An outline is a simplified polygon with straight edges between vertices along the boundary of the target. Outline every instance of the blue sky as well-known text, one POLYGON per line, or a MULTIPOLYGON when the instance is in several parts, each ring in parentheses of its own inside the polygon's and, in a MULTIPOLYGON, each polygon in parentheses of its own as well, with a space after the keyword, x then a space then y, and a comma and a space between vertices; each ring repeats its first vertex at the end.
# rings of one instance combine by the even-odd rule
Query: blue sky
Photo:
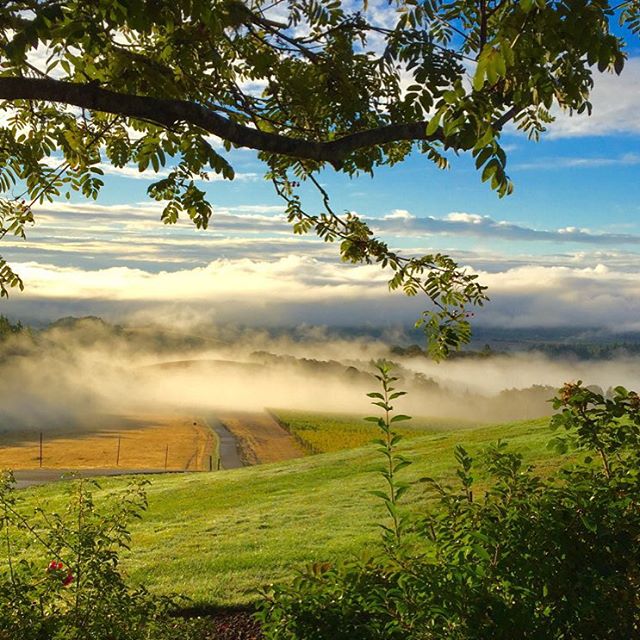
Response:
MULTIPOLYGON (((492 302, 479 316, 478 322, 500 326, 604 326, 621 329, 640 329, 640 102, 640 57, 632 57, 620 78, 607 74, 597 77, 592 117, 561 114, 540 143, 533 143, 514 131, 506 131, 503 139, 509 154, 509 171, 516 184, 515 194, 500 200, 479 178, 469 157, 452 157, 452 169, 442 172, 418 154, 400 165, 353 179, 327 171, 321 176, 337 211, 352 210, 367 218, 373 228, 393 246, 409 252, 448 251, 489 285, 492 302)), ((139 175, 135 168, 109 174, 97 205, 76 197, 37 209, 37 222, 25 242, 2 240, 1 252, 25 278, 26 291, 0 303, 0 313, 30 318, 96 311, 115 318, 194 317, 279 324, 301 323, 341 324, 411 322, 424 304, 406 300, 385 290, 386 276, 375 267, 349 267, 336 261, 336 248, 310 238, 293 237, 282 215, 282 204, 262 177, 264 169, 252 151, 233 151, 230 156, 238 176, 234 182, 212 181, 205 186, 215 209, 211 230, 195 231, 185 220, 170 228, 159 223, 159 207, 145 196, 153 174, 139 175)), ((303 188, 311 210, 317 196, 303 188)))

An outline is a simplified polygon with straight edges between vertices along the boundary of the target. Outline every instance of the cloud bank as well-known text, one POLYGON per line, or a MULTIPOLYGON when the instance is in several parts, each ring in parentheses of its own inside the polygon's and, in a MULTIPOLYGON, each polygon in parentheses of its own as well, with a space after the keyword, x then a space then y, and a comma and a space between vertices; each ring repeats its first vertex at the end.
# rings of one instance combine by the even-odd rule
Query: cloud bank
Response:
MULTIPOLYGON (((412 323, 428 305, 427 299, 411 298, 387 290, 387 274, 374 265, 350 266, 303 256, 291 256, 274 260, 215 260, 203 267, 154 272, 125 267, 92 270, 31 263, 15 265, 27 283, 26 291, 11 298, 7 311, 16 316, 50 319, 63 315, 96 313, 110 318, 143 316, 172 318, 188 313, 215 321, 233 322, 256 326, 265 325, 293 326, 302 322, 340 326, 387 326, 412 323)), ((480 325, 507 327, 561 326, 604 327, 616 331, 640 330, 640 283, 635 272, 610 268, 601 263, 595 266, 554 266, 532 264, 494 270, 476 270, 480 282, 488 286, 491 302, 476 313, 475 322, 480 325)))
MULTIPOLYGON (((214 206, 214 213, 209 230, 198 230, 186 219, 169 226, 159 223, 161 208, 157 203, 145 203, 101 205, 92 203, 78 204, 56 202, 37 208, 37 226, 29 231, 27 241, 6 237, 2 241, 2 255, 14 262, 39 262, 63 267, 72 266, 92 270, 119 265, 153 271, 180 267, 203 267, 217 259, 235 259, 270 260, 299 255, 334 261, 338 248, 312 236, 294 236, 280 205, 256 205, 214 206)), ((505 259, 514 256, 514 245, 531 245, 531 255, 555 253, 563 246, 570 247, 573 254, 581 246, 592 252, 610 249, 618 253, 623 246, 629 255, 640 243, 640 234, 629 232, 601 232, 574 226, 546 229, 524 224, 518 224, 471 212, 452 212, 442 217, 420 216, 403 209, 397 209, 382 217, 364 217, 375 233, 404 252, 424 254, 435 250, 451 252, 450 247, 476 241, 485 245, 490 242, 501 243, 500 252, 505 259)))
MULTIPOLYGON (((146 313, 173 316, 191 312, 217 321, 291 326, 301 322, 342 326, 412 324, 428 305, 427 299, 409 299, 396 292, 388 292, 387 281, 392 276, 375 265, 340 265, 337 247, 314 238, 293 236, 280 205, 243 205, 216 207, 212 228, 202 232, 185 222, 169 227, 158 224, 159 206, 155 203, 109 205, 57 203, 40 207, 38 225, 25 242, 4 238, 1 251, 25 281, 27 291, 1 303, 0 312, 16 318, 49 320, 65 315, 97 314, 113 319, 146 313)), ((383 217, 367 219, 375 232, 406 255, 442 251, 449 253, 488 286, 491 302, 477 313, 476 323, 503 327, 560 326, 597 326, 617 330, 634 330, 640 327, 640 287, 636 275, 640 266, 640 234, 601 232, 575 227, 540 229, 469 212, 452 212, 443 217, 423 216, 398 208, 383 217), (467 246, 463 251, 448 248, 452 246, 467 246)))

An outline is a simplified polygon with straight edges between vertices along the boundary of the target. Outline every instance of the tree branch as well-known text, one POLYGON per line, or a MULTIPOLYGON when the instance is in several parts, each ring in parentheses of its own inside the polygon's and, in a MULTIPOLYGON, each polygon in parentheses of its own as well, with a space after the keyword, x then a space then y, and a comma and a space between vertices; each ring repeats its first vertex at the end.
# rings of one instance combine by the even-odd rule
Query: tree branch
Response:
POLYGON ((426 121, 387 125, 346 135, 333 141, 321 142, 265 132, 234 122, 195 102, 124 94, 104 89, 96 84, 85 84, 49 79, 14 77, 0 77, 0 100, 37 100, 67 104, 95 111, 110 113, 153 122, 164 127, 170 127, 179 122, 185 122, 205 130, 235 145, 286 156, 329 163, 339 168, 345 158, 356 150, 387 143, 415 140, 444 141, 442 133, 438 131, 430 135, 426 134, 426 121))
MULTIPOLYGON (((90 110, 109 113, 146 121, 168 128, 181 121, 196 126, 237 146, 297 158, 329 163, 338 169, 351 153, 364 148, 401 141, 418 141, 447 142, 440 128, 430 135, 426 133, 427 120, 386 125, 353 133, 325 142, 266 132, 234 122, 202 104, 184 100, 168 99, 120 93, 105 89, 94 83, 82 84, 46 78, 0 77, 0 100, 14 101, 18 100, 55 102, 71 105, 90 110)), ((511 107, 494 124, 494 130, 498 131, 519 112, 517 108, 511 107)))

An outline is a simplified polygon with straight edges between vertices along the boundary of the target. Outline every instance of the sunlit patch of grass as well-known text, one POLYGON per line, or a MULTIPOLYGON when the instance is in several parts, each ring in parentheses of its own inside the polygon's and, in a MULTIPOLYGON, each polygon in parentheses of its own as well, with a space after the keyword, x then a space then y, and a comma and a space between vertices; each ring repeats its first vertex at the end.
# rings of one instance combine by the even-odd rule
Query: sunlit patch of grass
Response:
MULTIPOLYGON (((381 488, 379 476, 373 472, 380 460, 373 445, 360 448, 310 456, 290 461, 221 472, 151 476, 148 489, 149 509, 143 520, 133 525, 132 552, 125 556, 124 565, 133 580, 161 593, 180 592, 192 597, 195 603, 220 605, 243 604, 257 599, 259 586, 290 578, 298 567, 308 562, 344 558, 375 547, 379 540, 377 523, 385 519, 384 506, 369 491, 381 488)), ((420 479, 429 476, 446 485, 456 481, 453 451, 456 444, 462 444, 475 454, 500 439, 509 441, 513 450, 521 452, 526 462, 540 465, 544 471, 558 466, 564 460, 545 447, 551 436, 546 419, 416 435, 400 444, 402 451, 414 463, 401 473, 403 478, 415 484, 403 501, 403 509, 422 513, 432 494, 420 479)), ((66 499, 63 483, 23 491, 22 495, 30 502, 36 502, 48 509, 61 509, 66 499)), ((101 481, 103 489, 95 495, 98 500, 123 487, 128 479, 110 478, 101 481)))
MULTIPOLYGON (((379 436, 376 426, 355 414, 327 413, 314 413, 277 409, 270 411, 279 423, 294 436, 305 450, 310 453, 327 453, 360 447, 368 444, 379 436)), ((395 430, 404 437, 409 438, 420 436, 426 433, 471 427, 478 425, 467 421, 453 419, 420 417, 405 423, 395 430)))

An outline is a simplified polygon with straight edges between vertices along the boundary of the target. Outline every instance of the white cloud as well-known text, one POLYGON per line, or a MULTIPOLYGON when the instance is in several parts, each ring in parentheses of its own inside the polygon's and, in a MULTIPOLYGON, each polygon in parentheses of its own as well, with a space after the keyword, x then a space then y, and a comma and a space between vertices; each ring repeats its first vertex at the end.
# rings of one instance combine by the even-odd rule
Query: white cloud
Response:
POLYGON ((599 73, 594 69, 594 86, 591 99, 593 106, 593 112, 591 116, 584 114, 570 116, 568 113, 562 112, 555 113, 557 120, 549 126, 549 136, 557 138, 579 136, 598 136, 629 133, 640 134, 640 104, 638 100, 640 93, 640 57, 633 57, 628 60, 620 77, 611 73, 599 73))
MULTIPOLYGON (((141 171, 134 165, 128 165, 124 167, 116 167, 108 163, 101 163, 97 165, 106 175, 113 175, 126 178, 133 179, 154 181, 166 177, 169 173, 171 169, 163 169, 157 172, 149 170, 141 171)), ((244 181, 255 181, 259 180, 263 177, 257 173, 251 172, 236 172, 233 180, 244 181)), ((223 176, 213 171, 206 172, 207 178, 206 182, 213 182, 226 180, 223 176)))
POLYGON ((321 301, 328 298, 338 299, 384 291, 386 281, 381 271, 374 266, 350 267, 325 263, 309 258, 293 255, 274 261, 241 259, 235 260, 216 260, 203 267, 153 273, 145 270, 120 267, 92 270, 59 267, 36 263, 16 264, 15 268, 29 284, 27 296, 35 298, 64 298, 71 296, 77 299, 100 298, 111 300, 164 301, 228 301, 236 299, 290 300, 301 301, 321 301))
POLYGON ((372 219, 368 220, 375 231, 383 235, 396 237, 467 236, 479 238, 526 242, 569 243, 610 246, 629 245, 640 245, 640 235, 631 233, 596 233, 586 229, 574 227, 567 227, 556 229, 539 229, 504 221, 497 221, 489 216, 463 212, 451 212, 445 218, 405 216, 387 216, 381 219, 372 219))
MULTIPOLYGON (((170 228, 159 223, 159 203, 107 205, 58 202, 38 208, 39 223, 26 242, 3 239, 2 252, 26 282, 25 294, 14 293, 7 304, 14 314, 28 318, 35 309, 53 316, 94 312, 101 314, 125 305, 128 310, 163 304, 196 305, 236 322, 318 322, 343 324, 413 322, 428 301, 419 298, 411 300, 387 290, 388 274, 375 265, 353 266, 338 263, 337 247, 311 237, 303 238, 292 235, 280 205, 241 205, 215 208, 213 227, 199 232, 187 220, 170 228)), ((632 250, 640 243, 640 233, 598 233, 572 225, 544 231, 469 212, 453 212, 443 218, 419 217, 406 210, 395 210, 383 218, 369 220, 380 235, 397 243, 404 237, 403 254, 425 253, 437 241, 444 252, 449 238, 468 237, 509 242, 507 255, 495 253, 495 244, 484 243, 491 251, 449 251, 460 263, 471 265, 490 288, 491 304, 478 314, 478 322, 502 326, 557 325, 635 327, 640 316, 640 252, 632 250), (532 254, 515 253, 526 242, 532 254), (587 248, 576 252, 578 244, 587 248)))
POLYGON ((603 264, 597 264, 589 267, 575 268, 564 266, 552 267, 524 266, 497 273, 479 272, 480 281, 488 286, 493 301, 488 308, 485 320, 496 326, 574 326, 579 327, 590 326, 607 327, 614 330, 640 330, 640 283, 635 272, 626 272, 615 270, 603 264))
POLYGON ((563 168, 596 168, 608 166, 634 166, 640 164, 640 154, 636 153, 628 153, 612 157, 560 157, 544 158, 533 162, 529 162, 514 164, 513 168, 520 170, 555 170, 563 168))
MULTIPOLYGON (((111 175, 123 178, 138 180, 155 181, 168 176, 170 172, 171 168, 163 168, 156 172, 151 169, 140 171, 138 167, 134 164, 129 164, 123 167, 118 167, 106 162, 101 162, 96 165, 105 175, 111 175)), ((256 181, 262 178, 260 174, 253 172, 236 172, 233 180, 244 181, 256 181)), ((48 157, 43 160, 43 163, 56 169, 61 167, 63 163, 62 159, 58 157, 48 157)), ((223 176, 213 171, 205 172, 207 176, 207 182, 213 182, 226 180, 223 176)))
POLYGON ((415 219, 415 216, 408 211, 404 209, 394 209, 391 213, 384 216, 383 219, 386 220, 402 220, 409 221, 415 219))
MULTIPOLYGON (((29 310, 52 308, 52 315, 59 315, 69 308, 84 312, 122 309, 122 304, 130 312, 160 304, 214 311, 228 320, 252 324, 277 318, 284 324, 322 320, 326 324, 360 324, 386 325, 395 322, 411 323, 428 304, 425 298, 409 298, 388 291, 386 284, 389 274, 372 265, 354 267, 292 255, 276 260, 214 260, 204 267, 186 268, 155 273, 128 267, 101 269, 62 268, 38 263, 15 264, 27 283, 26 293, 13 295, 9 303, 14 311, 29 317, 29 310)), ((635 272, 623 271, 611 265, 593 262, 588 266, 570 266, 526 265, 503 268, 496 271, 478 270, 479 281, 489 287, 490 303, 476 314, 477 324, 507 327, 545 326, 606 327, 616 330, 640 329, 640 283, 635 272)))
POLYGON ((456 223, 460 223, 473 224, 477 225, 490 220, 487 216, 482 216, 477 214, 473 214, 461 212, 453 212, 446 215, 446 220, 456 223))
MULTIPOLYGON (((278 258, 295 253, 320 259, 334 259, 338 253, 337 246, 317 241, 313 233, 303 237, 293 235, 281 205, 257 205, 213 206, 214 212, 209 229, 197 230, 187 218, 174 225, 163 225, 159 219, 163 204, 154 202, 104 205, 90 202, 81 204, 55 202, 36 206, 37 225, 27 233, 27 241, 6 236, 2 242, 3 255, 11 261, 50 261, 60 266, 83 265, 110 266, 124 264, 154 270, 162 269, 163 264, 205 265, 215 258, 265 257, 278 258)), ((406 254, 420 254, 440 250, 461 256, 466 255, 452 247, 460 246, 460 238, 478 239, 484 242, 502 241, 501 264, 521 264, 522 260, 513 252, 522 251, 523 242, 532 247, 533 256, 525 257, 536 262, 544 251, 546 263, 558 260, 559 247, 570 246, 575 256, 577 246, 592 247, 588 254, 609 249, 618 251, 625 246, 630 250, 640 245, 640 234, 622 229, 618 232, 599 232, 576 226, 542 229, 466 212, 453 212, 443 217, 419 217, 406 210, 396 209, 383 218, 366 218, 377 235, 406 254)), ((484 255, 480 262, 487 263, 484 255)))

